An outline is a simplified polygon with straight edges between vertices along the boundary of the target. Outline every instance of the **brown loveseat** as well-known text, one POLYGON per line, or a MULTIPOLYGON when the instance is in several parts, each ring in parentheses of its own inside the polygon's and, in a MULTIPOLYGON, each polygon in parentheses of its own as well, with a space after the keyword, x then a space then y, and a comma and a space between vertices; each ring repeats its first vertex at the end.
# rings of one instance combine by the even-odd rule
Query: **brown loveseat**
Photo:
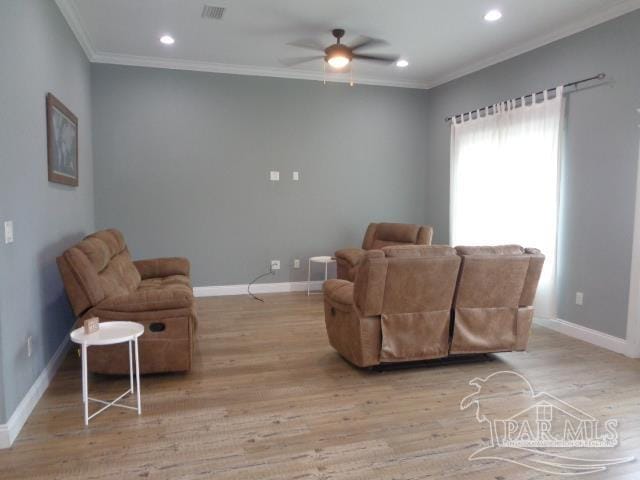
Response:
MULTIPOLYGON (((139 341, 141 373, 152 373, 190 370, 192 361, 193 335, 196 319, 193 295, 189 277, 190 269, 189 261, 184 258, 167 258, 132 261, 123 237, 119 230, 109 229, 94 233, 64 252, 57 260, 58 266, 73 310, 78 319, 78 327, 85 318, 96 316, 102 321, 134 321, 142 324, 145 330, 139 341)), ((112 346, 92 347, 88 360, 89 370, 96 373, 115 374, 125 374, 129 372, 128 353, 125 343, 112 346)))
POLYGON ((337 261, 337 278, 354 282, 359 263, 367 250, 378 249, 388 246, 401 245, 430 245, 432 240, 433 232, 433 228, 427 225, 423 225, 392 223, 371 223, 366 230, 362 245, 362 248, 348 248, 339 250, 334 253, 337 261))
POLYGON ((533 313, 532 305, 544 258, 540 251, 513 246, 491 247, 400 246, 367 251, 361 261, 355 283, 337 279, 324 282, 325 321, 330 344, 348 361, 362 368, 379 364, 440 358, 448 355, 526 350, 533 313))

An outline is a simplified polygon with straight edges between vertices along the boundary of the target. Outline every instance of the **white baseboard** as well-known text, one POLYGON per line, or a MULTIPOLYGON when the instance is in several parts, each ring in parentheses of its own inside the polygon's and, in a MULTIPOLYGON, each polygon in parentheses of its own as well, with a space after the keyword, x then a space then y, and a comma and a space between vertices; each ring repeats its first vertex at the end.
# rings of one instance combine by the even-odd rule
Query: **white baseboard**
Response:
POLYGON ((67 333, 64 340, 58 348, 44 369, 31 387, 8 420, 7 424, 0 424, 0 449, 10 448, 14 441, 17 437, 25 423, 52 380, 65 357, 70 345, 70 338, 67 333))
POLYGON ((566 335, 606 349, 618 353, 631 356, 629 345, 625 339, 617 337, 573 323, 560 319, 551 319, 535 318, 535 323, 542 326, 566 335))
MULTIPOLYGON (((196 297, 222 296, 231 295, 247 295, 248 284, 240 284, 238 285, 202 286, 193 288, 195 298, 196 297)), ((255 294, 292 292, 303 291, 307 291, 307 281, 300 282, 286 282, 253 284, 250 291, 255 294)), ((313 291, 318 291, 322 289, 323 281, 312 281, 309 288, 313 291)))

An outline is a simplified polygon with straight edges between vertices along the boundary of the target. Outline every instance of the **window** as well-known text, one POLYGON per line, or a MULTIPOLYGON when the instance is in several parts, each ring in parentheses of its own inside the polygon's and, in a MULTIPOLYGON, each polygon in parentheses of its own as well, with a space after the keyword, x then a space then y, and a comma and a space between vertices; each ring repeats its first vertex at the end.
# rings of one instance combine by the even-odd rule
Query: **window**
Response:
POLYGON ((546 257, 536 299, 537 315, 548 318, 556 318, 555 280, 557 216, 558 212, 559 145, 563 107, 561 86, 551 99, 548 91, 543 94, 543 98, 516 108, 513 100, 494 108, 495 113, 463 121, 451 121, 451 244, 456 245, 482 245, 519 244, 525 247, 539 248, 546 257))

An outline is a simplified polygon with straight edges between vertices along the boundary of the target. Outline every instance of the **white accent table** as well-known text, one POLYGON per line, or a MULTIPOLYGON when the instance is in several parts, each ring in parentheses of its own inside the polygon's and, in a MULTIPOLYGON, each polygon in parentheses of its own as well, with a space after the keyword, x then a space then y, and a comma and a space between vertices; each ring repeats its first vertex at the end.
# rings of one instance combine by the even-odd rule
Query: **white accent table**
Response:
POLYGON ((307 295, 310 296, 311 272, 311 263, 319 263, 324 264, 325 268, 325 281, 327 280, 328 270, 328 264, 335 263, 335 259, 330 256, 315 256, 309 258, 308 265, 308 272, 307 291, 307 295))
POLYGON ((99 331, 89 334, 85 334, 83 326, 74 330, 70 334, 72 342, 82 345, 82 382, 84 410, 84 422, 87 427, 89 420, 112 406, 134 410, 141 414, 139 366, 138 339, 144 332, 144 326, 138 323, 126 321, 112 321, 99 324, 99 331), (88 392, 87 351, 89 346, 100 346, 117 344, 127 342, 129 346, 130 388, 116 399, 110 402, 89 397, 88 392), (117 403, 128 394, 137 394, 137 408, 117 403), (101 409, 89 416, 88 409, 89 400, 104 405, 101 409), (135 366, 136 388, 134 389, 133 357, 132 352, 133 347, 135 351, 135 366))

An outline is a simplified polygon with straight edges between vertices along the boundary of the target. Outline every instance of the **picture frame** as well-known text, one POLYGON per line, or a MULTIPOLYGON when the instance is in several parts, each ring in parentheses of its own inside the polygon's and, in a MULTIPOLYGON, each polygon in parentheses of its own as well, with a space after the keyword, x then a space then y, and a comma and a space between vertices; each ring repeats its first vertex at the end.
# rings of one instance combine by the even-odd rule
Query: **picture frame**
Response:
POLYGON ((78 161, 78 118, 56 97, 52 93, 48 93, 46 97, 47 141, 48 171, 48 181, 71 186, 79 186, 78 161))

